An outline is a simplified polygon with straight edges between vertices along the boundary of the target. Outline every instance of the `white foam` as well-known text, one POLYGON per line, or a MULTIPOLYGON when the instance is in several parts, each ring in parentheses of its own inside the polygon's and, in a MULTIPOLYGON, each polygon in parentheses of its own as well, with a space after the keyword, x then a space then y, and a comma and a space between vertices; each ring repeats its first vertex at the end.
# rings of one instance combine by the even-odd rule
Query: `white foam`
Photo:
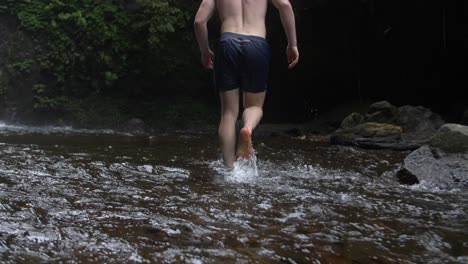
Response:
POLYGON ((248 159, 240 159, 234 163, 234 169, 227 173, 224 179, 229 182, 240 183, 253 183, 257 180, 259 176, 257 164, 257 159, 254 153, 251 158, 247 160, 248 159))
POLYGON ((90 134, 116 134, 120 135, 133 136, 129 133, 118 132, 110 129, 86 129, 74 128, 70 126, 36 126, 16 125, 8 124, 0 120, 0 132, 13 132, 17 134, 28 134, 32 133, 47 134, 63 133, 67 134, 67 133, 90 134))

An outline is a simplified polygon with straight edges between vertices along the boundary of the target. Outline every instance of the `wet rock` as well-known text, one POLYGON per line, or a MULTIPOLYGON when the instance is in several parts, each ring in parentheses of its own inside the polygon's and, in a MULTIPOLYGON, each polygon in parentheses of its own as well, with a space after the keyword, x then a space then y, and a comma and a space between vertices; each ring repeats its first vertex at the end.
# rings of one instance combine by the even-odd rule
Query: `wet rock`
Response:
POLYGON ((397 123, 402 127, 404 132, 403 137, 404 141, 413 141, 424 142, 428 140, 445 122, 438 114, 433 113, 430 109, 420 106, 413 106, 407 105, 398 108, 398 116, 397 123))
POLYGON ((342 129, 352 128, 352 127, 356 126, 365 122, 365 117, 358 113, 353 112, 342 121, 340 127, 342 129))
POLYGON ((435 148, 431 148, 429 145, 425 145, 411 153, 405 158, 402 166, 395 175, 401 184, 410 184, 423 183, 432 187, 447 188, 455 187, 459 185, 468 186, 468 160, 465 155, 459 153, 455 154, 448 154, 435 148))
POLYGON ((371 122, 367 122, 347 129, 340 129, 334 132, 330 137, 330 141, 332 144, 347 145, 351 145, 365 148, 407 150, 412 150, 422 146, 409 143, 401 142, 402 129, 398 125, 371 122))
POLYGON ((367 122, 388 123, 394 123, 397 121, 398 115, 398 111, 397 107, 393 105, 386 101, 380 101, 382 102, 377 102, 369 106, 369 109, 367 113, 366 118, 367 122))
POLYGON ((121 126, 118 130, 122 131, 123 132, 135 134, 144 134, 146 131, 146 125, 143 120, 142 120, 138 118, 133 118, 131 119, 130 119, 121 126))
POLYGON ((371 122, 367 122, 362 124, 355 126, 349 129, 344 130, 345 132, 348 131, 355 135, 368 138, 372 137, 373 138, 379 138, 390 139, 392 140, 401 138, 402 129, 398 126, 392 124, 380 123, 371 122))
POLYGON ((341 128, 335 131, 330 137, 332 144, 337 144, 352 145, 366 148, 404 150, 414 150, 427 143, 437 130, 445 123, 439 115, 434 113, 429 109, 419 106, 403 106, 399 108, 386 101, 382 101, 370 105, 365 118, 361 115, 356 113, 352 113, 343 120, 341 124, 341 128))
POLYGON ((431 147, 437 148, 449 153, 468 153, 468 126, 465 126, 457 124, 445 124, 440 128, 434 136, 430 139, 429 143, 431 147))

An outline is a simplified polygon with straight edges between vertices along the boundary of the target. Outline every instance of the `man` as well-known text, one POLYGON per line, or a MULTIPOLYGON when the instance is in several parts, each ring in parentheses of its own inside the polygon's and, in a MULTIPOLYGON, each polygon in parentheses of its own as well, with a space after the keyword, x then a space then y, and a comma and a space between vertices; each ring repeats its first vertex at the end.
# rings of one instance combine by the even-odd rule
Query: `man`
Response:
MULTIPOLYGON (((235 124, 238 116, 239 102, 239 89, 242 89, 244 110, 242 118, 243 126, 240 132, 237 158, 249 158, 253 153, 251 138, 252 132, 261 120, 263 113, 263 106, 266 93, 270 58, 270 49, 265 39, 266 35, 265 17, 269 0, 203 0, 196 15, 194 24, 196 36, 201 53, 203 67, 214 70, 216 87, 219 91, 221 102, 221 119, 218 132, 225 166, 232 168, 236 157, 235 153, 236 137, 235 124), (216 55, 209 49, 207 23, 216 10, 221 20, 221 35, 216 55)), ((290 70, 298 63, 299 55, 297 44, 294 14, 289 0, 271 0, 273 4, 279 11, 282 23, 288 40, 287 57, 290 70)))

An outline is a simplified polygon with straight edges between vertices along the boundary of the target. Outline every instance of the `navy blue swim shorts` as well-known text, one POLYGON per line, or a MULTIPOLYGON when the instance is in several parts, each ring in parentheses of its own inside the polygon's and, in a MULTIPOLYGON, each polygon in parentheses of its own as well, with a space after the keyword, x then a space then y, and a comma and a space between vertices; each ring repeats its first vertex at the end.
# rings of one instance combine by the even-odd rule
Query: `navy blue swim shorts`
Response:
POLYGON ((221 35, 215 56, 214 70, 215 85, 219 92, 240 88, 244 91, 255 93, 266 91, 267 87, 270 58, 270 48, 266 40, 260 36, 246 35, 228 32, 221 33, 221 35))

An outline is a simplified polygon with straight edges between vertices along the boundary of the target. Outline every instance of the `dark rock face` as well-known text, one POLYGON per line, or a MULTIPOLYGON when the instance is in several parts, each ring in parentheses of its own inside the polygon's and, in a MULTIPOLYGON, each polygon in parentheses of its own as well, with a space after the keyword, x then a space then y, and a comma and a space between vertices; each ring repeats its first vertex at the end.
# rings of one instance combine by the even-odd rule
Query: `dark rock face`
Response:
POLYGON ((15 18, 4 14, 0 14, 0 109, 0 118, 12 122, 18 121, 18 119, 30 117, 32 111, 33 95, 33 87, 41 82, 41 77, 38 63, 33 59, 37 50, 37 45, 26 35, 18 29, 19 27, 15 18))
POLYGON ((422 183, 431 187, 448 188, 456 186, 468 186, 468 156, 459 153, 455 154, 447 154, 437 149, 432 148, 428 145, 425 145, 414 151, 406 157, 401 168, 396 174, 397 179, 404 184, 413 184, 422 183))
POLYGON ((468 108, 466 111, 465 110, 462 116, 461 121, 460 123, 463 125, 467 125, 468 127, 468 108))
POLYGON ((142 120, 138 118, 134 118, 130 119, 121 125, 118 129, 120 131, 128 133, 137 134, 144 134, 146 131, 146 125, 143 120, 142 120))

